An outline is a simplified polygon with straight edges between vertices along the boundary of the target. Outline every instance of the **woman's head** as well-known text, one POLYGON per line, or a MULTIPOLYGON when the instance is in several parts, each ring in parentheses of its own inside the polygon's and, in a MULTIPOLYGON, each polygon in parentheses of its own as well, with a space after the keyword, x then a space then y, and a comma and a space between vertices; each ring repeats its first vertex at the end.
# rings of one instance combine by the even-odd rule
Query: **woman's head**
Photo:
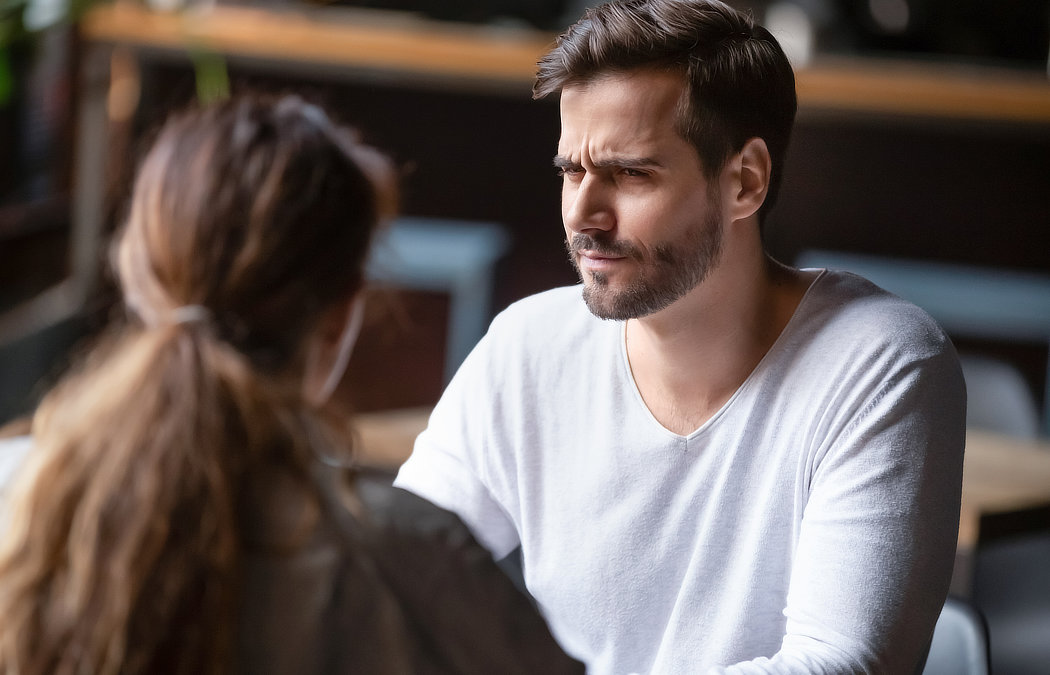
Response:
POLYGON ((233 664, 244 520, 253 516, 245 498, 253 478, 271 471, 290 473, 306 485, 317 452, 338 451, 339 434, 324 434, 308 382, 311 370, 334 371, 355 306, 372 232, 393 205, 392 175, 387 162, 316 108, 293 96, 276 99, 241 98, 178 116, 165 125, 143 163, 134 188, 127 222, 116 243, 115 262, 125 301, 141 323, 116 332, 88 355, 81 367, 50 392, 33 417, 34 448, 7 503, 5 536, 0 541, 0 672, 51 673, 229 672, 233 664))
POLYGON ((247 356, 255 368, 276 373, 288 368, 299 354, 304 340, 328 309, 354 296, 361 287, 370 240, 377 223, 391 212, 394 203, 392 173, 384 156, 357 141, 350 131, 334 124, 321 109, 294 96, 279 98, 239 98, 172 118, 163 128, 142 165, 135 184, 127 221, 117 243, 115 261, 121 288, 130 310, 148 327, 187 319, 173 314, 178 308, 198 305, 219 337, 247 356))

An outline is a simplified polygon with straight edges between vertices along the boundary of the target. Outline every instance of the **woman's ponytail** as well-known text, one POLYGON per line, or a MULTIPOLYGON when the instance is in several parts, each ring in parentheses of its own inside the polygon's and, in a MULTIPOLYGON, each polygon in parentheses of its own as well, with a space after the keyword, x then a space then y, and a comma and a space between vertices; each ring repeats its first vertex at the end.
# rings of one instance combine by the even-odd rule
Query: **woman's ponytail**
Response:
POLYGON ((233 665, 233 635, 239 558, 238 489, 245 470, 265 455, 283 455, 298 443, 275 447, 275 440, 300 436, 295 429, 276 430, 271 426, 297 417, 278 385, 261 381, 243 356, 214 336, 206 325, 172 325, 130 332, 102 349, 81 373, 66 381, 44 401, 34 423, 35 450, 7 514, 8 527, 0 547, 0 671, 26 673, 228 672, 233 665))

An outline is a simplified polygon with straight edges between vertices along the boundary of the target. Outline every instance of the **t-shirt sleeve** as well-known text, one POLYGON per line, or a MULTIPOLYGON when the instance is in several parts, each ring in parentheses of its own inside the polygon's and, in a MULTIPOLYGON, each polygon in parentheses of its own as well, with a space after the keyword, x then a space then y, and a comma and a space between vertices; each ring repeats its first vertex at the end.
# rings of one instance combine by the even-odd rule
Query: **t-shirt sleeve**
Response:
POLYGON ((27 435, 0 439, 0 535, 4 532, 7 526, 8 503, 15 486, 19 472, 31 453, 33 445, 32 437, 27 435))
POLYGON ((32 445, 32 438, 28 436, 19 436, 0 439, 0 497, 8 491, 16 473, 30 452, 32 445))
POLYGON ((903 365, 886 376, 839 433, 827 439, 814 461, 809 494, 797 540, 785 613, 787 630, 780 651, 773 656, 711 671, 715 673, 912 673, 920 665, 948 590, 957 540, 965 433, 965 389, 955 352, 946 342, 943 350, 903 365))
POLYGON ((492 378, 495 372, 490 353, 490 336, 486 336, 467 358, 438 402, 425 429, 416 440, 411 457, 402 465, 395 482, 396 486, 416 494, 458 515, 467 525, 475 536, 497 559, 505 556, 518 546, 519 538, 515 525, 486 479, 487 469, 492 455, 503 450, 493 430, 497 425, 492 378))

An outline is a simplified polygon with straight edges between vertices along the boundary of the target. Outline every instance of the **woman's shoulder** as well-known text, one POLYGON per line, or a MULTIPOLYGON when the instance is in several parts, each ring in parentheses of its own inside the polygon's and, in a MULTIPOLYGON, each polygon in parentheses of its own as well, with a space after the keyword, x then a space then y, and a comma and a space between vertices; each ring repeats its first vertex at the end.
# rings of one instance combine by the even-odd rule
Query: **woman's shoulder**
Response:
POLYGON ((521 592, 457 516, 413 494, 390 485, 383 475, 364 472, 355 483, 375 533, 373 552, 385 579, 410 619, 409 624, 429 633, 426 642, 437 645, 442 662, 456 664, 454 672, 475 673, 584 673, 583 665, 564 654, 529 597, 521 592))
POLYGON ((392 486, 392 475, 380 470, 365 469, 358 472, 354 482, 355 491, 365 508, 370 524, 382 531, 400 533, 412 536, 450 538, 455 541, 472 538, 467 528, 456 515, 408 491, 392 486))

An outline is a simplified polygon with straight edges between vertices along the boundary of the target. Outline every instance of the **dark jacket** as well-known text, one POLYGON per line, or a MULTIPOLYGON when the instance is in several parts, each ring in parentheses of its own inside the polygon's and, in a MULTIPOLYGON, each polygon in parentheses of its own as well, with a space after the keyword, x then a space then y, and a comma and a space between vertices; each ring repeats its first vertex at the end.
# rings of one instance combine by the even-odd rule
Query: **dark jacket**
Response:
POLYGON ((542 674, 583 673, 584 667, 563 653, 532 603, 497 566, 488 551, 479 545, 458 517, 390 484, 380 473, 360 472, 351 480, 340 470, 318 464, 310 486, 290 477, 273 475, 255 480, 247 501, 246 552, 240 644, 241 669, 246 673, 415 673, 542 674), (308 497, 312 487, 323 495, 319 510, 308 497))

